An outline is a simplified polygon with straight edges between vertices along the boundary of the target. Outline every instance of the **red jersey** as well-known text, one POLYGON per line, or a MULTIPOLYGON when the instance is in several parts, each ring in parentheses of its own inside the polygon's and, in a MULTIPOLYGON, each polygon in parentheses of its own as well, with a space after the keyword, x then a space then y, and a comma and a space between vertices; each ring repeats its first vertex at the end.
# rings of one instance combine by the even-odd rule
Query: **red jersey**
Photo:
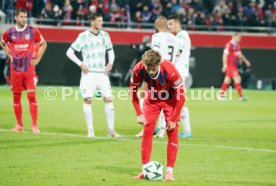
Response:
POLYGON ((233 41, 229 41, 226 45, 224 50, 224 54, 227 55, 227 59, 226 60, 228 69, 229 68, 237 68, 237 67, 239 63, 239 55, 241 52, 240 47, 238 43, 234 43, 233 41))
POLYGON ((183 83, 178 71, 176 69, 170 61, 164 60, 160 63, 160 67, 158 73, 154 79, 150 77, 145 68, 144 63, 145 62, 141 61, 137 64, 135 66, 133 69, 133 73, 132 77, 131 82, 136 85, 139 84, 144 81, 148 84, 148 90, 155 90, 155 96, 159 91, 164 90, 165 90, 171 93, 173 92, 175 87, 181 86, 183 83))
POLYGON ((175 107, 175 113, 173 117, 172 116, 173 120, 177 120, 178 116, 179 115, 185 99, 184 94, 183 82, 179 73, 172 63, 166 60, 162 60, 157 74, 155 78, 151 78, 145 68, 144 63, 145 62, 141 61, 134 66, 130 86, 131 87, 130 91, 133 104, 137 114, 138 115, 142 114, 139 104, 139 100, 137 95, 137 91, 139 86, 144 80, 148 85, 148 94, 147 99, 157 101, 167 101, 162 98, 166 98, 167 93, 167 100, 173 100, 177 101, 177 105, 175 107))
POLYGON ((31 68, 35 69, 34 68, 30 63, 32 59, 33 54, 35 45, 42 42, 43 38, 38 29, 32 27, 28 25, 26 25, 22 30, 18 30, 15 26, 8 29, 3 33, 2 39, 7 45, 12 55, 13 59, 12 63, 11 63, 13 70, 17 71, 18 72, 26 72, 31 68))

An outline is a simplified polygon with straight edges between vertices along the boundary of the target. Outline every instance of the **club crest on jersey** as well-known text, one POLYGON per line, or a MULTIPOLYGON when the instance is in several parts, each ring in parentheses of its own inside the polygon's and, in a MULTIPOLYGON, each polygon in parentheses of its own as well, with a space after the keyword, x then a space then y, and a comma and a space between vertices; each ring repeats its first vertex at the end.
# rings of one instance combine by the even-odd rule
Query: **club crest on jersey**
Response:
POLYGON ((30 40, 30 34, 25 34, 25 38, 26 40, 30 40))

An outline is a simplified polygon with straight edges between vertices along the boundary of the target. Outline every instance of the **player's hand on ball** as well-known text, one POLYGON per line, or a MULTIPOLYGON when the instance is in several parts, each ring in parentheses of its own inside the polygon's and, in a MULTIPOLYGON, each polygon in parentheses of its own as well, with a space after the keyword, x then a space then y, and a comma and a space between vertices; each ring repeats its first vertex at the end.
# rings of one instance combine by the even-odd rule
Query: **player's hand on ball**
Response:
POLYGON ((89 69, 87 65, 83 63, 80 65, 82 71, 86 74, 89 72, 89 69))
POLYGON ((171 131, 172 130, 176 127, 176 122, 169 121, 167 125, 167 130, 171 131))
POLYGON ((144 115, 142 114, 140 115, 138 115, 137 118, 137 123, 142 124, 140 125, 145 125, 146 124, 146 120, 144 115))

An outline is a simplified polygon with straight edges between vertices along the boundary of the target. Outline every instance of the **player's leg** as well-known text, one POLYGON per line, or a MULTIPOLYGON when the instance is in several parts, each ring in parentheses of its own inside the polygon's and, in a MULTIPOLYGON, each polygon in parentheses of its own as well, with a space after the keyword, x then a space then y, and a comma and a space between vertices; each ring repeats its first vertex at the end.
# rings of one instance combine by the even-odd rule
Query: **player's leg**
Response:
POLYGON ((177 157, 178 149, 178 122, 176 126, 173 130, 169 131, 167 130, 168 137, 167 152, 167 166, 165 178, 166 181, 173 181, 173 170, 175 162, 177 157))
MULTIPOLYGON (((141 110, 143 111, 144 99, 145 98, 148 85, 146 82, 143 82, 141 88, 140 97, 139 102, 141 110)), ((136 137, 141 138, 143 134, 143 128, 139 133, 135 135, 136 137)))
POLYGON ((20 93, 14 92, 13 93, 13 105, 15 116, 16 116, 17 124, 14 129, 13 127, 11 130, 12 131, 22 131, 24 130, 23 126, 22 117, 22 113, 21 96, 21 91, 20 93))
POLYGON ((235 87, 237 91, 240 98, 240 101, 246 101, 247 99, 247 98, 243 96, 242 92, 241 79, 241 78, 238 72, 237 73, 233 78, 235 87))
POLYGON ((38 113, 38 106, 36 98, 35 90, 27 90, 27 95, 29 103, 29 107, 30 113, 32 120, 32 129, 33 133, 39 133, 40 131, 38 127, 38 121, 37 123, 38 113))
MULTIPOLYGON (((146 120, 147 123, 144 126, 144 130, 141 143, 141 157, 143 168, 150 160, 152 149, 152 140, 156 123, 157 120, 161 110, 160 104, 156 103, 148 103, 150 102, 146 99, 144 102, 144 113, 146 120)), ((144 178, 142 173, 141 173, 137 176, 133 178, 137 179, 142 179, 144 178)))
POLYGON ((114 107, 112 99, 112 91, 110 81, 107 75, 108 74, 99 74, 99 76, 98 83, 99 81, 98 87, 102 94, 104 98, 103 99, 105 106, 104 107, 107 122, 108 132, 108 137, 121 138, 119 137, 123 137, 115 131, 114 122, 115 124, 115 114, 114 107))
MULTIPOLYGON (((177 123, 175 128, 172 130, 171 131, 167 130, 168 139, 167 150, 167 168, 165 178, 166 181, 173 181, 173 170, 175 162, 177 157, 178 147, 178 123, 177 123)), ((167 122, 170 121, 171 117, 172 116, 174 111, 174 105, 176 104, 171 101, 168 101, 166 105, 163 106, 163 109, 165 117, 167 122)))
POLYGON ((166 124, 165 117, 163 111, 162 109, 159 117, 159 121, 158 130, 156 136, 158 138, 163 138, 166 131, 166 124))
POLYGON ((38 106, 36 96, 35 90, 36 91, 37 82, 36 73, 34 69, 28 69, 30 70, 26 73, 24 73, 24 88, 27 89, 27 96, 29 103, 29 109, 32 120, 32 129, 33 133, 39 133, 40 131, 38 127, 38 120, 37 122, 38 114, 38 106))
POLYGON ((190 115, 189 110, 187 106, 184 106, 181 111, 181 118, 183 130, 183 132, 180 132, 179 135, 180 138, 192 138, 192 133, 190 119, 190 115))
POLYGON ((88 137, 94 138, 93 137, 95 136, 94 132, 93 121, 93 116, 91 103, 92 101, 93 93, 96 89, 96 84, 94 83, 95 81, 93 77, 93 75, 91 75, 91 73, 86 74, 82 73, 80 84, 80 92, 83 98, 84 98, 83 109, 84 116, 85 122, 87 126, 88 133, 88 137))
POLYGON ((23 126, 22 117, 22 112, 21 97, 21 93, 23 89, 23 74, 15 71, 14 72, 11 68, 11 89, 13 92, 13 106, 15 115, 17 122, 17 126, 16 124, 15 128, 12 128, 11 131, 22 131, 24 130, 23 126))
POLYGON ((107 122, 108 132, 108 137, 120 138, 123 136, 119 134, 115 131, 114 122, 115 124, 115 118, 114 107, 113 103, 112 98, 108 97, 104 97, 105 109, 105 113, 107 122))
MULTIPOLYGON (((188 107, 187 108, 186 103, 184 107, 183 105, 183 109, 182 107, 180 118, 181 116, 181 122, 183 131, 179 133, 179 137, 182 138, 192 138, 192 133, 190 119, 190 115, 188 107)), ((187 78, 183 77, 182 79, 186 80, 184 81, 185 93, 187 93, 188 87, 186 86, 186 82, 187 78)))
POLYGON ((226 75, 223 82, 221 87, 220 96, 217 98, 220 100, 225 100, 225 93, 228 88, 229 85, 231 81, 231 77, 229 76, 227 72, 226 71, 226 75))
POLYGON ((92 138, 95 137, 93 123, 93 118, 91 102, 92 102, 92 97, 86 97, 84 100, 83 109, 84 117, 87 127, 88 133, 88 137, 92 138))

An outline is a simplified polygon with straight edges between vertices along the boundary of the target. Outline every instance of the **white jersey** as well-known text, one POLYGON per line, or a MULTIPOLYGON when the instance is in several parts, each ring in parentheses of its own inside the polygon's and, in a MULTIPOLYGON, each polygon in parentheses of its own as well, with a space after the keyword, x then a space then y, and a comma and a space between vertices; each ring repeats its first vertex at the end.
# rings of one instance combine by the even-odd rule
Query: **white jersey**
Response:
POLYGON ((168 60, 174 63, 175 63, 176 57, 178 53, 178 43, 175 36, 172 34, 168 32, 161 32, 153 34, 151 44, 151 48, 154 50, 159 52, 161 56, 162 59, 168 60))
POLYGON ((112 42, 111 42, 109 34, 106 32, 101 30, 98 34, 95 34, 88 30, 79 34, 76 40, 72 43, 71 47, 75 50, 79 52, 82 52, 83 62, 84 64, 88 65, 90 71, 95 72, 104 72, 104 69, 106 64, 106 60, 105 56, 107 51, 113 48, 112 42))
POLYGON ((181 30, 176 36, 177 40, 179 44, 179 49, 180 53, 176 60, 175 65, 176 69, 177 68, 180 73, 181 77, 188 77, 189 75, 189 61, 191 46, 191 41, 189 36, 187 32, 188 31, 181 30))

